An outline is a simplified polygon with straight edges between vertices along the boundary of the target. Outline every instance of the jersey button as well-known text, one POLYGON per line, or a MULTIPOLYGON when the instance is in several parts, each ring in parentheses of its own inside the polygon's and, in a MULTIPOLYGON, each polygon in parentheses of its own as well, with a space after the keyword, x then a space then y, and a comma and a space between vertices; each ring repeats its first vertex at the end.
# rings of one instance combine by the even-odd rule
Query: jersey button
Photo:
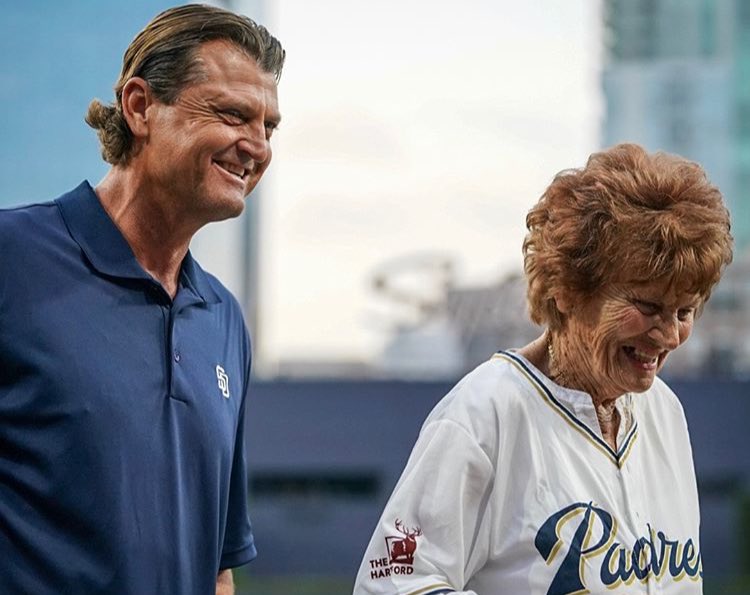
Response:
POLYGON ((181 358, 179 351, 175 351, 174 354, 174 361, 178 363, 180 362, 181 358))

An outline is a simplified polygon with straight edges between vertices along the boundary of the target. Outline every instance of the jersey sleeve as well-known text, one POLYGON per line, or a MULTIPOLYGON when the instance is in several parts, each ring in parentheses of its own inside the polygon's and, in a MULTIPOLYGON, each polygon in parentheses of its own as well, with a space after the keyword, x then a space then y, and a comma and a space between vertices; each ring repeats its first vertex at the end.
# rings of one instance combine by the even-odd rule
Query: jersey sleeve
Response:
POLYGON ((219 569, 222 570, 239 566, 248 563, 257 556, 252 529, 248 513, 247 470, 245 452, 245 414, 248 397, 249 375, 249 362, 245 382, 245 393, 239 415, 236 434, 234 452, 230 482, 226 525, 219 569))
POLYGON ((462 590, 474 571, 482 566, 486 558, 489 523, 483 523, 493 479, 493 467, 487 455, 464 427, 450 418, 430 422, 423 428, 403 473, 377 525, 359 570, 354 589, 354 595, 372 594, 435 595, 439 593, 477 594, 462 590))

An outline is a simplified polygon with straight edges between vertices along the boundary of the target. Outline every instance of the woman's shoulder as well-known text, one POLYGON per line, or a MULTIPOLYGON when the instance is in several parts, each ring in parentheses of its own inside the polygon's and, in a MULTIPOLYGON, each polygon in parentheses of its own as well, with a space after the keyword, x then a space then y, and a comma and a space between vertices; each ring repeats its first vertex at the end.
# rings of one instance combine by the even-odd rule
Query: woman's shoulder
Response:
POLYGON ((680 420, 684 422, 685 416, 683 407, 678 397, 675 393, 662 379, 657 376, 649 389, 643 393, 634 395, 634 404, 644 413, 650 418, 659 420, 663 423, 672 420, 680 420))
POLYGON ((426 420, 425 425, 435 422, 444 421, 457 423, 472 435, 479 436, 500 431, 503 426, 508 427, 519 416, 524 416, 529 405, 528 381, 519 366, 523 360, 507 352, 499 352, 463 377, 436 406, 426 420))

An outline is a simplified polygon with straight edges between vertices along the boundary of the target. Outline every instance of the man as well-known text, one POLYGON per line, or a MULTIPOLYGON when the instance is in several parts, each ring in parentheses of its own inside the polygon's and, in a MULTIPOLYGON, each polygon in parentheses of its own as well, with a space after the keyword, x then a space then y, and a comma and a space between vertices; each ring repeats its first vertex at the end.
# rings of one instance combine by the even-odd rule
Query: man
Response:
POLYGON ((270 138, 280 119, 276 90, 285 55, 278 41, 251 20, 211 6, 190 5, 167 10, 150 22, 127 48, 113 106, 92 102, 86 120, 98 133, 110 171, 94 189, 86 182, 52 202, 0 211, 0 594, 148 594, 201 595, 233 592, 231 568, 252 561, 256 553, 247 513, 243 426, 250 369, 250 344, 238 303, 216 279, 204 272, 187 251, 193 234, 207 223, 237 216, 271 160, 270 138))

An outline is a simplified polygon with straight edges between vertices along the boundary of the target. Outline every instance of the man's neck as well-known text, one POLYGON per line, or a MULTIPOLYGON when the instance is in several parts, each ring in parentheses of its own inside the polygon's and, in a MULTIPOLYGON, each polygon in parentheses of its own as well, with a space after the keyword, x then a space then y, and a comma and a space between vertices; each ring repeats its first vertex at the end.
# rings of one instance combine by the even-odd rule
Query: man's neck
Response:
POLYGON ((140 176, 126 168, 114 166, 96 187, 95 191, 103 207, 129 244, 139 264, 160 283, 172 298, 176 295, 181 264, 188 250, 191 239, 196 230, 191 228, 174 210, 174 201, 170 202, 167 197, 154 196, 149 190, 149 186, 140 176))

